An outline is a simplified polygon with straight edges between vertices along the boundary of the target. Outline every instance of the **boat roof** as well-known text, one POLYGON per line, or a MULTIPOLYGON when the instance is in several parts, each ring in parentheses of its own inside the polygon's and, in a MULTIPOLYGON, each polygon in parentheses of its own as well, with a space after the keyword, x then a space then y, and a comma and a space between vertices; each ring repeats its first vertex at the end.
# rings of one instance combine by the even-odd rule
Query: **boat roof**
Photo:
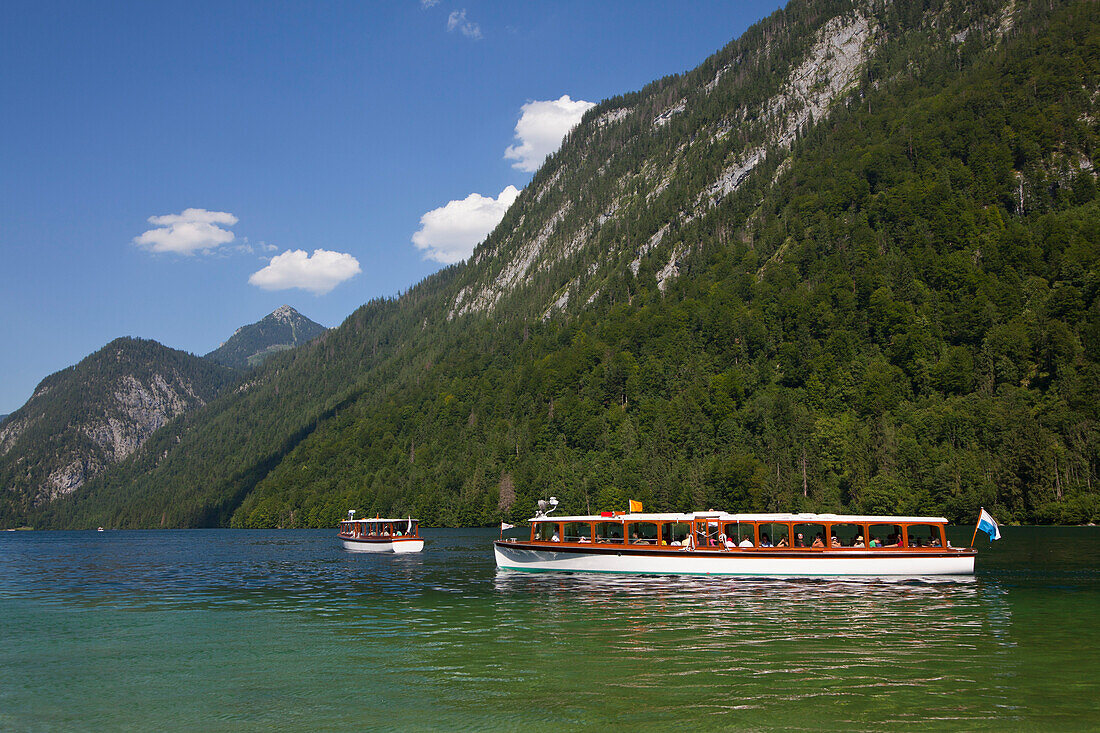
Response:
POLYGON ((909 523, 948 524, 948 520, 942 517, 851 515, 801 513, 745 514, 734 514, 716 511, 689 513, 616 513, 612 516, 588 515, 564 516, 550 515, 531 518, 530 522, 611 521, 670 521, 687 522, 709 519, 724 522, 783 522, 806 523, 828 522, 835 523, 879 523, 884 524, 909 523))
POLYGON ((415 518, 406 517, 404 518, 379 518, 357 519, 352 520, 344 519, 340 522, 356 522, 371 523, 394 522, 418 522, 419 520, 415 518))

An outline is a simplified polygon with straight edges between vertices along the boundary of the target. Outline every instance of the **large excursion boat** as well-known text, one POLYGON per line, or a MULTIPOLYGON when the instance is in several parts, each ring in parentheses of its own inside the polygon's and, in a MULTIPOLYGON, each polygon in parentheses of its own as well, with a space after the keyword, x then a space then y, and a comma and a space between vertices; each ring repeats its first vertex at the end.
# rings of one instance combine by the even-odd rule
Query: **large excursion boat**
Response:
POLYGON ((568 571, 618 573, 717 575, 775 577, 973 575, 976 552, 973 548, 954 548, 946 541, 946 518, 817 514, 732 514, 714 511, 690 513, 607 513, 600 515, 547 517, 546 502, 540 502, 541 511, 531 521, 530 539, 503 538, 495 543, 496 566, 503 569, 529 571, 568 571))
POLYGON ((397 519, 390 518, 354 519, 354 510, 350 510, 347 519, 340 522, 338 536, 347 550, 365 552, 417 553, 423 550, 424 542, 418 533, 419 527, 419 520, 413 518, 397 519))

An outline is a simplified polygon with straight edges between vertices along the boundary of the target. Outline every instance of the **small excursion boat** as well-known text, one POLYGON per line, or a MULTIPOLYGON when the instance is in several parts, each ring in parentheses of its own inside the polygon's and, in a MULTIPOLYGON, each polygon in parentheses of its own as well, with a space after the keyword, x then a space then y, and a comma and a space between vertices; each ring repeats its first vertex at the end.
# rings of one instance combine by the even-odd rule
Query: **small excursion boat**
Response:
MULTIPOLYGON (((732 514, 715 511, 688 513, 606 513, 598 515, 548 517, 546 501, 540 501, 540 510, 531 521, 530 539, 502 538, 494 543, 496 565, 507 570, 787 577, 973 575, 976 550, 950 547, 946 535, 947 518, 939 517, 873 516, 822 514, 732 514)), ((551 498, 550 512, 557 502, 551 498)))
POLYGON ((340 522, 338 536, 346 550, 364 552, 372 552, 415 553, 423 550, 424 542, 419 535, 419 520, 413 518, 397 519, 392 518, 354 519, 355 510, 350 510, 347 519, 340 522))

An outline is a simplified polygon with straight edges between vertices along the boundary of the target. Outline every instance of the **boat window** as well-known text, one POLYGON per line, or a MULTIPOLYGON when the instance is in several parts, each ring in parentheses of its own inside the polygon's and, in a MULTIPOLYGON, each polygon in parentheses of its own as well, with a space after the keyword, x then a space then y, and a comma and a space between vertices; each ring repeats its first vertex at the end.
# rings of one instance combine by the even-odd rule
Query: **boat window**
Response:
POLYGON ((890 524, 875 524, 870 526, 871 544, 875 547, 895 547, 900 546, 901 540, 901 529, 900 525, 890 524))
POLYGON ((790 543, 790 529, 788 524, 778 523, 761 523, 759 526, 759 539, 761 547, 787 547, 790 543))
POLYGON ((741 546, 746 539, 754 546, 756 546, 755 528, 752 523, 726 523, 723 528, 723 532, 728 542, 741 546))
POLYGON ((569 522, 564 525, 564 532, 563 541, 568 542, 592 542, 592 528, 590 523, 586 522, 569 522))
POLYGON ((663 545, 676 546, 681 546, 686 544, 691 531, 691 524, 687 522, 667 522, 661 525, 662 532, 661 537, 661 542, 663 545))
POLYGON ((846 523, 844 524, 834 524, 830 525, 830 547, 848 547, 865 546, 866 542, 865 531, 863 525, 846 523))
POLYGON ((909 547, 938 547, 942 546, 941 529, 939 525, 920 524, 906 526, 906 534, 909 547))
POLYGON ((623 543, 623 524, 620 522, 599 522, 595 524, 595 532, 596 542, 601 543, 623 543))
POLYGON ((640 544, 653 545, 658 544, 658 525, 653 522, 636 522, 628 524, 628 544, 640 544))
POLYGON ((819 547, 826 547, 825 530, 825 525, 818 523, 802 523, 800 524, 795 524, 793 528, 794 536, 791 544, 795 547, 812 547, 816 541, 819 547))
POLYGON ((548 542, 555 541, 560 541, 560 531, 558 523, 552 522, 539 522, 535 524, 535 539, 548 542))
POLYGON ((695 525, 696 535, 696 547, 718 547, 721 531, 719 523, 716 519, 710 520, 696 521, 695 525))

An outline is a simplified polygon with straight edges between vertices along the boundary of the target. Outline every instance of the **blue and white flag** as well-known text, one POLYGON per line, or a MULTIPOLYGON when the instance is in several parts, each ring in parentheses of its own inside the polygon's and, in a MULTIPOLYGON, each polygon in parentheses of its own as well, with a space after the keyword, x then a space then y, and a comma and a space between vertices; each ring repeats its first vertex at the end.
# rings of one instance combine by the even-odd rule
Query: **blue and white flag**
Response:
POLYGON ((980 512, 977 528, 986 533, 991 541, 995 540, 999 540, 1001 536, 998 525, 991 515, 982 508, 980 512))

